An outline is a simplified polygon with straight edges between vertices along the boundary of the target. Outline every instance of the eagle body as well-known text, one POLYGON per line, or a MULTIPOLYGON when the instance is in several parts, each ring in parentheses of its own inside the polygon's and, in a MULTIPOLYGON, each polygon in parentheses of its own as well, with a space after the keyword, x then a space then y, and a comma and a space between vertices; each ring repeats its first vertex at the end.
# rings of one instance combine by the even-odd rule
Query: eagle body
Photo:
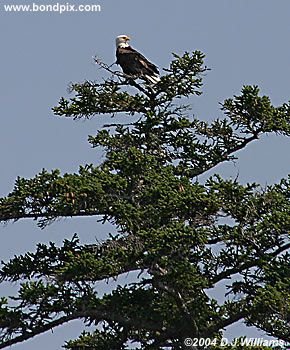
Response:
POLYGON ((135 78, 140 78, 150 83, 155 84, 160 80, 158 67, 152 63, 148 60, 140 53, 131 47, 128 43, 130 39, 127 35, 121 35, 116 38, 116 56, 117 60, 116 63, 120 65, 124 73, 135 78))

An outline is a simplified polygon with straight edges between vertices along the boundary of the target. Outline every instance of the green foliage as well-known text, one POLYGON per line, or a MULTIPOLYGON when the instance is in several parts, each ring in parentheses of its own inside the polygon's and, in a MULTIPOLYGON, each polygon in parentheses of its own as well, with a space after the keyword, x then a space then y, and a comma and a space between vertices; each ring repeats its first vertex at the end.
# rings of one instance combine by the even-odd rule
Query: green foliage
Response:
MULTIPOLYGON (((245 86, 240 95, 224 101, 221 107, 226 117, 207 122, 192 117, 187 106, 180 104, 181 99, 200 96, 203 76, 207 69, 203 63, 204 55, 198 51, 180 56, 176 55, 159 83, 154 86, 142 85, 136 80, 115 73, 103 83, 93 82, 76 83, 70 87, 74 96, 69 99, 62 98, 54 111, 56 115, 75 119, 107 114, 114 116, 120 113, 128 123, 108 125, 89 138, 92 147, 102 147, 107 154, 102 164, 81 166, 78 173, 61 175, 60 171, 43 171, 31 179, 17 178, 14 188, 8 196, 0 199, 0 221, 5 222, 33 217, 41 228, 62 217, 94 216, 115 226, 116 233, 109 236, 106 241, 82 245, 76 234, 59 248, 54 243, 38 245, 35 252, 17 256, 2 264, 0 280, 20 283, 18 294, 10 299, 2 298, 0 302, 0 349, 25 340, 74 319, 83 319, 85 323, 95 327, 95 331, 82 333, 80 338, 66 342, 65 349, 129 349, 131 343, 145 349, 183 349, 185 338, 221 339, 224 328, 240 320, 284 341, 290 341, 289 247, 290 213, 290 179, 284 179, 278 184, 264 188, 255 183, 243 185, 236 180, 223 179, 218 173, 200 183, 198 177, 223 162, 236 159, 236 153, 263 134, 271 132, 289 136, 289 103, 275 108, 268 97, 259 95, 258 87, 245 86), (220 302, 210 295, 219 283, 225 286, 225 299, 220 302), (99 292, 100 283, 117 280, 117 286, 105 294, 99 292), (120 275, 134 273, 139 275, 131 284, 118 283, 120 275)), ((240 341, 235 345, 226 345, 223 349, 253 349, 240 341)), ((219 344, 209 349, 220 350, 219 344)), ((263 345, 254 349, 269 349, 263 345)))

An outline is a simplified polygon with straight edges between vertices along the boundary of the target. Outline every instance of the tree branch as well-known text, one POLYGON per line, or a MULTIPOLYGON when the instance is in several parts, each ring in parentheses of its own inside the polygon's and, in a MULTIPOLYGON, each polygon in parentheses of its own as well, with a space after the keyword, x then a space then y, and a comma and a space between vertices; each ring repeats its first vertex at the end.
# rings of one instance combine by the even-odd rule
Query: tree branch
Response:
POLYGON ((140 78, 139 76, 133 77, 119 71, 114 71, 110 68, 112 65, 109 66, 96 57, 94 57, 94 60, 96 64, 97 64, 103 69, 107 71, 113 75, 118 77, 121 83, 115 83, 118 85, 128 85, 128 84, 134 87, 141 92, 151 99, 152 99, 156 96, 154 94, 153 96, 153 91, 148 91, 135 81, 135 79, 140 78), (123 78, 126 80, 124 81, 123 81, 119 78, 123 78))
MULTIPOLYGON (((259 265, 259 263, 263 260, 260 258, 249 261, 239 266, 234 268, 228 269, 215 276, 211 281, 214 285, 215 284, 224 279, 226 279, 237 273, 239 273, 246 269, 248 269, 259 265)), ((265 257, 274 258, 284 251, 290 248, 290 243, 283 245, 274 252, 270 253, 266 256, 265 254, 265 257)))
POLYGON ((68 315, 60 318, 37 328, 37 329, 26 332, 23 334, 12 339, 6 340, 8 341, 3 341, 0 345, 0 349, 2 349, 6 347, 11 346, 20 342, 22 342, 32 338, 37 335, 41 334, 45 332, 70 321, 74 319, 79 318, 79 316, 73 315, 68 315))
POLYGON ((209 326, 207 330, 202 334, 199 336, 205 338, 209 338, 211 337, 217 332, 224 329, 228 326, 233 324, 246 317, 249 314, 244 310, 238 312, 233 314, 229 317, 220 321, 213 325, 209 326))
POLYGON ((216 166, 221 163, 228 160, 229 155, 230 155, 244 148, 251 142, 257 139, 258 139, 260 131, 262 130, 256 130, 256 132, 250 137, 245 139, 239 144, 238 144, 234 147, 230 148, 225 152, 222 155, 219 159, 211 163, 206 167, 205 168, 195 172, 195 176, 199 176, 199 175, 203 174, 216 166))

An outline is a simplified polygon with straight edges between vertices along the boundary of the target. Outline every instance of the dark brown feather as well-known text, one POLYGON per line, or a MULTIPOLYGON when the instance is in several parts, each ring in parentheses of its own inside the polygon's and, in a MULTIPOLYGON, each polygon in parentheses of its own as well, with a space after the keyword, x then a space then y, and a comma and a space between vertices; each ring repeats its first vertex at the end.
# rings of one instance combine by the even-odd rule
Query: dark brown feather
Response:
POLYGON ((159 74, 158 68, 154 64, 149 61, 140 53, 129 46, 125 48, 117 48, 116 53, 117 60, 116 63, 120 65, 124 73, 130 75, 139 76, 141 77, 147 75, 154 75, 159 74))

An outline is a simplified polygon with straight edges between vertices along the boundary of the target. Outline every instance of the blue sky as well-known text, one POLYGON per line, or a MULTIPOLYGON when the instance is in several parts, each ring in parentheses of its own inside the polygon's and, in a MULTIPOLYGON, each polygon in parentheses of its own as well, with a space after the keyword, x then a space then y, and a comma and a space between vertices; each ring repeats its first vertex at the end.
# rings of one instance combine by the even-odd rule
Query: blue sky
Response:
MULTIPOLYGON (((168 66, 172 51, 181 54, 185 51, 201 50, 207 55, 206 63, 211 69, 205 78, 204 94, 199 98, 191 100, 192 110, 196 117, 209 120, 221 115, 218 103, 239 92, 244 84, 258 84, 263 94, 269 95, 276 106, 290 99, 289 83, 290 79, 290 47, 289 43, 290 23, 290 2, 286 0, 183 0, 179 1, 163 0, 142 2, 134 0, 112 1, 84 1, 101 5, 101 13, 5 13, 2 4, 21 4, 19 0, 0 0, 0 43, 1 47, 0 84, 0 103, 1 107, 0 146, 1 168, 0 196, 10 193, 16 176, 32 177, 44 167, 49 170, 59 168, 63 172, 76 172, 80 164, 97 163, 104 152, 91 149, 87 141, 87 135, 92 134, 108 121, 106 117, 96 117, 88 121, 75 121, 54 116, 50 110, 62 96, 68 96, 67 87, 69 83, 101 78, 103 73, 93 64, 92 56, 97 55, 110 65, 115 59, 114 38, 120 34, 129 34, 132 38, 131 44, 161 68, 168 66)), ((64 219, 43 230, 38 229, 34 221, 24 220, 0 227, 1 239, 0 255, 2 261, 29 250, 34 250, 37 243, 52 241, 59 243, 65 238, 70 238, 74 232, 78 233, 84 243, 103 238, 111 228, 96 225, 96 218, 64 219)), ((258 182, 263 185, 275 183, 290 172, 290 139, 267 134, 239 153, 239 162, 219 166, 216 170, 227 176, 238 176, 241 182, 258 182)), ((14 347, 12 349, 35 350, 60 349, 64 339, 79 336, 78 321, 73 324, 14 347)), ((229 328, 229 336, 256 334, 254 330, 246 330, 239 325, 229 328)), ((13 292, 13 287, 6 285, 0 289, 1 294, 13 292)), ((38 4, 56 4, 55 0, 35 1, 38 4)), ((81 0, 69 0, 62 3, 80 4, 81 0)), ((28 0, 21 0, 26 4, 33 3, 28 0)))

